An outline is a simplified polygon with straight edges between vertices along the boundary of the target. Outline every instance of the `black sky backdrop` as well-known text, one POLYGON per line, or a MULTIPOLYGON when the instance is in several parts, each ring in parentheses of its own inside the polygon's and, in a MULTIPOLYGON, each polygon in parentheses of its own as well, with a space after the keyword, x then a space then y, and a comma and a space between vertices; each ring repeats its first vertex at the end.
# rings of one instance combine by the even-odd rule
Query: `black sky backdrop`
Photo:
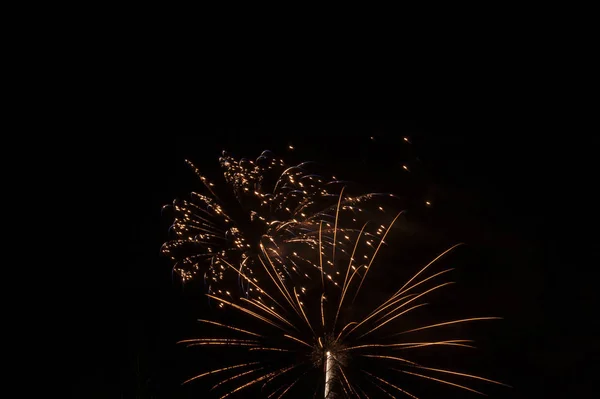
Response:
MULTIPOLYGON (((83 255, 78 276, 72 278, 71 360, 74 398, 161 398, 206 397, 192 385, 180 387, 180 383, 209 361, 199 352, 177 347, 175 341, 200 334, 195 319, 209 311, 201 293, 182 286, 172 278, 170 263, 158 254, 161 245, 168 237, 169 216, 161 215, 162 206, 201 187, 183 159, 191 159, 209 176, 219 176, 218 156, 225 149, 239 157, 255 158, 267 148, 290 163, 313 159, 334 173, 370 189, 410 195, 420 228, 435 242, 467 242, 468 251, 458 268, 461 296, 473 300, 468 310, 479 314, 504 316, 505 321, 484 323, 473 329, 480 343, 475 372, 509 383, 514 389, 489 389, 492 398, 583 397, 591 388, 593 370, 592 353, 598 350, 597 331, 589 305, 596 296, 594 286, 595 268, 587 264, 580 251, 591 244, 584 208, 591 206, 583 193, 596 181, 583 171, 591 140, 547 133, 547 124, 499 115, 487 118, 442 120, 421 119, 411 120, 182 120, 145 115, 135 137, 97 135, 83 149, 82 161, 94 188, 80 195, 90 199, 88 213, 98 222, 91 239, 79 250, 83 255), (409 178, 401 167, 405 158, 414 164, 409 178), (411 137, 410 149, 402 141, 403 136, 411 137), (430 208, 422 206, 425 200, 433 202, 430 208)), ((448 387, 446 397, 469 397, 448 387)), ((462 306, 465 302, 449 300, 448 305, 462 306)))

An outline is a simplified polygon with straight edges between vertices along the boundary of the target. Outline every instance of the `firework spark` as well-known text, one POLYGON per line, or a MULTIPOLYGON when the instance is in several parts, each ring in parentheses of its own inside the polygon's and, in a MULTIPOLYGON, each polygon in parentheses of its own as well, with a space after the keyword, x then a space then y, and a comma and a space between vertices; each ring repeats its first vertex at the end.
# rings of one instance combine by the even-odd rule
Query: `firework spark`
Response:
POLYGON ((200 379, 221 377, 213 382, 211 390, 220 391, 221 399, 256 388, 261 383, 260 395, 279 398, 312 386, 316 397, 332 398, 336 395, 363 398, 400 395, 418 398, 401 383, 410 377, 480 394, 478 390, 441 378, 467 378, 475 382, 502 384, 488 378, 427 365, 406 356, 398 357, 397 352, 403 349, 407 353, 434 348, 472 348, 471 340, 460 338, 445 339, 415 338, 422 331, 444 331, 443 327, 499 317, 474 317, 445 321, 413 328, 401 328, 401 321, 423 310, 427 303, 419 301, 448 286, 453 282, 440 282, 438 278, 453 270, 449 269, 426 275, 460 244, 448 248, 417 272, 394 293, 365 312, 366 285, 371 284, 376 258, 386 251, 386 241, 404 212, 393 212, 384 199, 394 197, 376 194, 351 195, 336 181, 327 181, 306 171, 306 164, 290 167, 264 153, 257 161, 237 161, 225 154, 221 159, 227 181, 250 223, 239 222, 225 206, 214 184, 200 176, 211 196, 192 194, 192 201, 174 202, 176 240, 166 243, 163 249, 175 262, 175 268, 186 281, 205 265, 211 285, 206 295, 223 307, 240 314, 238 325, 201 319, 203 323, 213 326, 223 335, 217 337, 186 339, 179 342, 191 346, 214 347, 235 350, 250 361, 216 368, 187 379, 183 384, 200 379), (217 283, 227 284, 229 275, 243 290, 231 291, 217 283), (276 170, 277 179, 269 183, 266 174, 276 170))

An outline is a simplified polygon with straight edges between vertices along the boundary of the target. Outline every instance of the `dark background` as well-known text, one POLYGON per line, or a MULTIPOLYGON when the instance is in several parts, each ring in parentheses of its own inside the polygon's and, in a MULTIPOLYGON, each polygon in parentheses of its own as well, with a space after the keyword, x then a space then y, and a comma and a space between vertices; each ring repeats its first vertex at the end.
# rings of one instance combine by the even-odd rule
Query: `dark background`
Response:
MULTIPOLYGON (((170 264, 158 254, 161 245, 168 237, 169 218, 160 214, 162 206, 201 187, 183 159, 190 159, 209 176, 219 176, 218 157, 223 148, 240 157, 255 158, 266 148, 291 163, 314 159, 342 177, 364 184, 366 188, 409 195, 422 229, 435 238, 467 242, 469 250, 459 274, 462 295, 472 298, 470 311, 506 317, 503 321, 476 327, 481 336, 479 373, 513 385, 512 389, 493 389, 491 397, 508 398, 582 397, 590 391, 594 369, 590 355, 599 348, 591 303, 595 297, 596 268, 587 262, 582 252, 593 244, 594 227, 588 226, 588 209, 595 206, 586 193, 597 183, 589 172, 591 139, 562 132, 550 123, 504 115, 490 115, 474 119, 358 120, 184 120, 151 114, 140 116, 141 123, 130 122, 137 135, 107 137, 100 132, 81 148, 79 167, 86 171, 80 196, 91 219, 90 236, 80 249, 83 256, 73 279, 72 336, 73 398, 158 398, 205 397, 192 386, 179 387, 205 361, 200 352, 191 352, 175 345, 177 340, 193 336, 199 331, 194 320, 207 311, 201 295, 172 280, 170 264), (407 161, 412 170, 409 177, 400 166, 407 161), (424 200, 431 200, 433 207, 423 207, 424 200), (404 135, 410 137, 410 147, 403 142, 404 135)), ((447 388, 448 397, 467 397, 471 394, 447 388)))

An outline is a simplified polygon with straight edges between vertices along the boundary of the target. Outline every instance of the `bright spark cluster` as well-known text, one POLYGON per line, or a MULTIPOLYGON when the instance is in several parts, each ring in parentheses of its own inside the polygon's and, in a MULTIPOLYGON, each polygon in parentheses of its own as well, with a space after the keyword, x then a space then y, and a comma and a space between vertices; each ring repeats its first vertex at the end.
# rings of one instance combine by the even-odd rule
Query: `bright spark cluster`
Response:
MULTIPOLYGON (((247 297, 260 293, 249 281, 258 282, 260 265, 259 254, 266 262, 266 253, 275 270, 272 272, 281 280, 289 279, 301 285, 303 280, 311 280, 307 268, 321 271, 324 278, 339 286, 340 275, 327 268, 322 269, 320 264, 333 265, 333 259, 322 259, 327 251, 347 253, 347 248, 360 230, 361 222, 374 217, 369 211, 386 212, 382 206, 371 206, 385 197, 394 200, 394 196, 387 194, 371 194, 342 197, 345 181, 328 180, 307 170, 308 162, 289 167, 280 159, 276 159, 266 150, 255 161, 244 159, 238 161, 225 152, 220 159, 225 182, 220 193, 218 186, 203 175, 191 162, 187 161, 205 187, 206 194, 192 192, 188 199, 174 201, 171 207, 174 215, 172 227, 176 237, 163 245, 162 252, 174 261, 174 269, 185 283, 201 273, 211 293, 234 292, 236 283, 247 297), (234 195, 237 203, 228 202, 220 198, 225 194, 234 195), (318 247, 321 256, 314 256, 318 247)), ((371 238, 366 244, 372 247, 375 239, 382 234, 386 226, 373 224, 362 234, 371 238)))

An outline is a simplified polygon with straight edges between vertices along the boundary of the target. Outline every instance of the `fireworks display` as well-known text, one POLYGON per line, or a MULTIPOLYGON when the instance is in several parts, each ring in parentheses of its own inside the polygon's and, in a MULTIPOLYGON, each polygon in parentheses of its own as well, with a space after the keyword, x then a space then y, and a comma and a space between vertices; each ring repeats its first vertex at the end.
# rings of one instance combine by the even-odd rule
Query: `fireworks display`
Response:
POLYGON ((186 281, 198 277, 206 281, 207 297, 224 311, 238 314, 235 323, 200 319, 215 336, 181 340, 182 345, 235 349, 237 359, 248 359, 216 367, 188 378, 184 384, 199 380, 215 381, 210 389, 218 399, 255 392, 254 397, 277 398, 305 392, 316 398, 351 397, 365 398, 388 397, 419 397, 417 392, 409 392, 404 382, 416 379, 468 392, 482 394, 476 383, 503 384, 483 377, 438 367, 415 359, 414 353, 435 348, 473 348, 472 341, 463 337, 436 339, 428 332, 445 331, 447 326, 499 317, 475 317, 442 321, 407 329, 401 320, 424 311, 427 297, 453 283, 446 280, 452 269, 437 268, 460 244, 448 248, 421 268, 391 295, 380 299, 371 273, 382 253, 392 251, 391 238, 404 217, 398 199, 391 194, 355 194, 348 182, 325 178, 312 172, 310 162, 289 167, 266 151, 256 160, 237 160, 225 153, 220 159, 226 183, 220 185, 208 180, 189 162, 205 187, 204 194, 192 193, 188 199, 173 202, 175 239, 164 244, 162 251, 174 261, 174 270, 186 281), (376 303, 367 309, 364 304, 376 303))

